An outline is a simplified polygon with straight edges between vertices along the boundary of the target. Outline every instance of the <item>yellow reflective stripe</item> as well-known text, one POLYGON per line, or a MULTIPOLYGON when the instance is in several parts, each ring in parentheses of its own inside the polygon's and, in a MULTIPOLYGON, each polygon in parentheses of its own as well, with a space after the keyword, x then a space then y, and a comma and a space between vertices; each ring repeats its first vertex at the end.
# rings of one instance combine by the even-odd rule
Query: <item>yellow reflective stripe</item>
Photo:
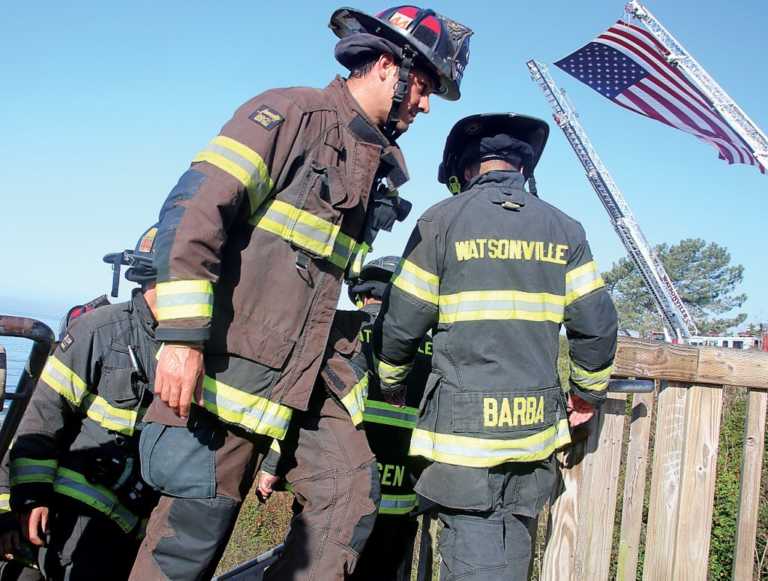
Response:
POLYGON ((490 291, 466 291, 439 297, 439 322, 447 324, 459 322, 486 320, 512 320, 545 321, 559 323, 563 322, 564 296, 547 293, 532 293, 520 291, 490 291))
POLYGON ((331 263, 340 268, 345 269, 348 262, 353 255, 357 258, 360 254, 356 251, 360 245, 352 238, 343 232, 339 231, 335 238, 333 251, 331 255, 328 259, 331 263))
POLYGON ((609 380, 612 374, 613 367, 612 365, 602 370, 591 372, 579 366, 572 361, 570 362, 570 380, 574 382, 579 388, 590 391, 603 391, 607 388, 609 380))
POLYGON ((140 521, 136 516, 120 503, 114 493, 106 487, 89 482, 83 474, 60 466, 54 484, 54 491, 58 493, 80 501, 101 512, 114 521, 123 531, 127 533, 134 529, 140 521))
POLYGON ((87 391, 87 387, 85 381, 81 378, 71 369, 59 360, 55 355, 50 355, 47 360, 41 378, 46 384, 57 393, 78 407, 87 391))
POLYGON ((113 406, 100 396, 92 394, 88 394, 83 402, 82 407, 88 417, 108 430, 120 433, 129 436, 133 434, 135 425, 138 418, 138 412, 134 410, 122 409, 113 406))
POLYGON ((402 259, 395 275, 392 281, 393 285, 401 290, 426 302, 436 305, 438 304, 439 284, 439 280, 438 276, 425 270, 408 260, 402 259))
POLYGON ((597 265, 595 261, 590 261, 566 273, 566 287, 565 304, 567 305, 599 288, 604 287, 604 282, 599 272, 597 265))
POLYGON ((270 444, 270 449, 275 452, 279 454, 281 454, 281 450, 279 441, 273 438, 270 444))
POLYGON ((393 365, 374 357, 377 370, 377 374, 381 382, 386 385, 394 385, 403 383, 413 366, 413 362, 402 365, 393 365))
POLYGON ((349 413, 354 425, 357 426, 363 422, 363 412, 365 405, 365 399, 368 393, 369 379, 367 373, 341 400, 343 404, 349 413))
POLYGON ((10 512, 10 493, 0 493, 0 514, 10 512))
POLYGON ((327 257, 332 254, 334 240, 339 231, 339 227, 323 219, 280 200, 272 200, 252 221, 257 227, 266 230, 315 254, 322 257, 327 257))
POLYGON ((18 458, 10 462, 10 484, 12 487, 17 485, 33 483, 52 484, 54 480, 58 464, 58 460, 50 459, 18 458))
POLYGON ((271 401, 263 397, 247 393, 205 375, 203 383, 204 408, 225 421, 239 425, 253 432, 279 439, 284 438, 291 418, 292 412, 291 408, 271 401))
POLYGON ((422 456, 434 461, 470 467, 492 467, 507 462, 526 462, 542 460, 548 457, 558 448, 570 443, 570 436, 567 419, 562 419, 557 424, 532 435, 516 439, 491 439, 435 433, 422 429, 415 429, 412 434, 409 454, 422 456))
POLYGON ((374 423, 409 429, 415 428, 419 412, 417 408, 406 406, 397 406, 377 400, 365 399, 364 421, 368 423, 374 423))
POLYGON ((400 515, 407 514, 417 506, 417 494, 407 494, 395 495, 383 494, 382 493, 378 512, 381 514, 387 514, 400 515))
POLYGON ((259 153, 247 146, 229 137, 219 135, 212 140, 205 149, 194 158, 193 162, 208 162, 229 174, 236 179, 247 189, 251 205, 251 212, 255 212, 261 205, 273 188, 273 182, 270 177, 268 167, 259 153))
POLYGON ((207 280, 177 280, 157 283, 157 306, 158 320, 163 321, 186 318, 211 318, 213 309, 213 284, 207 280))

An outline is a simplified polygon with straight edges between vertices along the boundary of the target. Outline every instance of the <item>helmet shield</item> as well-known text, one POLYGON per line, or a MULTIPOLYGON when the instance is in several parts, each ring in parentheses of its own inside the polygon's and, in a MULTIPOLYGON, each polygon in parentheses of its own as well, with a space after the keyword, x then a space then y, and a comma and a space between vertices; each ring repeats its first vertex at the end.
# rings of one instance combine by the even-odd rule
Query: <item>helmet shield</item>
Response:
MULTIPOLYGON (((351 8, 340 8, 333 13, 329 26, 337 36, 343 39, 355 34, 370 34, 387 40, 399 47, 408 46, 417 54, 416 66, 424 66, 436 77, 439 82, 435 93, 448 100, 458 100, 460 96, 460 84, 469 59, 469 42, 472 30, 457 22, 428 9, 422 9, 411 4, 387 9, 373 16, 351 8)), ((401 54, 394 54, 399 58, 401 54)))

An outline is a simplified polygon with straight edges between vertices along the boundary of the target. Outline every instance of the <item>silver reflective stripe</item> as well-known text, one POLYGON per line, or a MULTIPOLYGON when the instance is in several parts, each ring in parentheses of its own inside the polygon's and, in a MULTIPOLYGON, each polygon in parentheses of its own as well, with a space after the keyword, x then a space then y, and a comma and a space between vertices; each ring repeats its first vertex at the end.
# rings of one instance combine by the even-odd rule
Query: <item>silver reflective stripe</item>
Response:
POLYGON ((83 408, 89 418, 103 427, 108 430, 115 431, 127 435, 132 435, 137 417, 137 413, 133 410, 123 409, 113 407, 102 397, 89 394, 85 399, 83 403, 83 408))
POLYGON ((395 277, 398 283, 402 281, 411 286, 416 287, 429 295, 438 295, 439 289, 438 285, 425 280, 408 270, 408 266, 404 261, 401 266, 395 277))
POLYGON ((52 389, 76 405, 79 405, 86 392, 84 381, 65 365, 52 355, 47 361, 41 377, 52 389))
POLYGON ((366 422, 397 426, 398 427, 411 428, 415 427, 418 414, 418 410, 411 408, 401 408, 381 402, 373 400, 366 400, 365 404, 364 419, 366 422))
POLYGON ((178 293, 176 294, 158 295, 157 300, 157 307, 159 308, 179 306, 206 304, 212 304, 213 300, 213 295, 209 293, 178 293))
POLYGON ((415 508, 417 504, 417 499, 416 494, 402 495, 390 495, 382 494, 381 500, 379 504, 379 512, 385 514, 406 514, 415 508))
POLYGON ((480 300, 474 299, 461 300, 453 304, 440 302, 440 317, 453 318, 462 313, 483 313, 486 318, 493 318, 493 311, 498 311, 500 315, 512 311, 516 312, 550 314, 562 317, 564 312, 564 305, 551 302, 546 302, 533 298, 529 301, 522 297, 513 297, 506 299, 492 299, 480 300))
POLYGON ((276 429, 282 432, 286 431, 291 420, 279 416, 271 412, 267 409, 256 409, 251 406, 243 404, 231 399, 225 397, 219 392, 214 392, 209 389, 204 389, 204 400, 210 404, 215 408, 221 408, 233 415, 225 414, 221 415, 222 419, 241 425, 259 433, 267 433, 270 428, 276 429), (266 428, 265 432, 260 431, 261 428, 266 428))

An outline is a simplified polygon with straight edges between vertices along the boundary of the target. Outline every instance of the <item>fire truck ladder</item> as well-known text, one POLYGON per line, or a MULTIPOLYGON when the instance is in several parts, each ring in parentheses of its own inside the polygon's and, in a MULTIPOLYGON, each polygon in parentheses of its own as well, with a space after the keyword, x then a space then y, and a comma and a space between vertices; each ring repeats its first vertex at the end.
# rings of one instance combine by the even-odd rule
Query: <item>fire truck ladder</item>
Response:
POLYGON ((553 80, 546 66, 531 59, 527 64, 532 79, 539 85, 552 108, 554 119, 563 132, 585 170, 588 178, 608 214, 612 224, 630 256, 638 268, 648 288, 663 319, 667 339, 684 340, 697 333, 696 325, 677 292, 665 269, 643 234, 624 197, 597 153, 578 119, 577 113, 553 80))
POLYGON ((627 13, 641 21, 658 42, 669 51, 667 58, 669 63, 680 68, 720 113, 732 130, 744 140, 760 163, 768 167, 768 137, 747 115, 725 91, 685 49, 677 40, 655 17, 649 10, 636 0, 632 0, 624 7, 627 13))

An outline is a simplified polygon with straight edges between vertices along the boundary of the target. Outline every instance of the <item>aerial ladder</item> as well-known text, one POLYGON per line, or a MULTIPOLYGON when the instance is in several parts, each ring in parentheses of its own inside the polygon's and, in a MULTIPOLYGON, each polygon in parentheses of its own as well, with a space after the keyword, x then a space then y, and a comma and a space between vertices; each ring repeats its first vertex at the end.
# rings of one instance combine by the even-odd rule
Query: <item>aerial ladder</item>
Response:
POLYGON ((553 111, 554 120, 561 129, 585 170, 588 178, 609 216, 610 220, 625 248, 641 274, 652 296, 664 323, 665 337, 671 342, 685 342, 693 335, 697 334, 697 327, 660 260, 646 239, 624 197, 594 148, 579 120, 576 111, 563 92, 555 83, 546 66, 534 60, 528 60, 527 65, 532 78, 542 90, 553 111))
POLYGON ((764 167, 768 167, 768 137, 747 115, 725 91, 685 49, 679 41, 660 23, 652 13, 637 0, 631 0, 625 7, 626 13, 640 21, 660 44, 668 51, 667 60, 670 64, 679 68, 697 87, 721 115, 734 132, 738 134, 747 144, 755 157, 764 167))

